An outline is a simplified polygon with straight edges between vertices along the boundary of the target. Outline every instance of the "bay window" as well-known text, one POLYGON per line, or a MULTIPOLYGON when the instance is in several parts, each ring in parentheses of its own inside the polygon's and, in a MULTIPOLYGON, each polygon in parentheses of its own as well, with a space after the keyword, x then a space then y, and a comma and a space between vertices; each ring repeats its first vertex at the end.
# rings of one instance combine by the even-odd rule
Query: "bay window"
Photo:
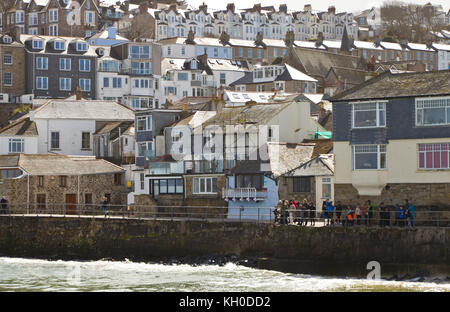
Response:
POLYGON ((450 143, 435 143, 431 144, 418 144, 419 156, 418 154, 419 160, 419 169, 450 169, 450 143))
POLYGON ((352 104, 352 128, 361 128, 382 127, 386 126, 386 107, 385 102, 365 102, 363 103, 349 103, 352 104))
POLYGON ((353 170, 374 169, 386 169, 386 145, 379 145, 373 144, 371 145, 356 145, 352 146, 353 162, 353 170))

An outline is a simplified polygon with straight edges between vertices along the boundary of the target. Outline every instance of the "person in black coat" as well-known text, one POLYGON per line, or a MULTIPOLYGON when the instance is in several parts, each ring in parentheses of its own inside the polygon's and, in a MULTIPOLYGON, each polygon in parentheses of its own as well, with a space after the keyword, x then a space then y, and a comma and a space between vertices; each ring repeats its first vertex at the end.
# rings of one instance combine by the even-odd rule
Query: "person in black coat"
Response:
POLYGON ((0 201, 1 209, 1 213, 3 214, 7 214, 8 206, 8 202, 6 198, 4 197, 6 196, 2 196, 2 199, 0 201))

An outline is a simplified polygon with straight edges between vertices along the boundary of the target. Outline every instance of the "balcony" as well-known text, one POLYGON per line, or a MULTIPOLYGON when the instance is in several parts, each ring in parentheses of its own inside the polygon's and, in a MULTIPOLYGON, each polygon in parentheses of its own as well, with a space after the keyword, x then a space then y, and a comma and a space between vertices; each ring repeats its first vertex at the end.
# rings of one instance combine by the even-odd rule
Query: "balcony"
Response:
POLYGON ((246 202, 254 201, 256 202, 265 200, 267 196, 267 191, 265 190, 257 190, 256 188, 250 187, 246 187, 248 188, 223 188, 222 191, 222 197, 226 201, 232 200, 233 201, 248 201, 246 202))

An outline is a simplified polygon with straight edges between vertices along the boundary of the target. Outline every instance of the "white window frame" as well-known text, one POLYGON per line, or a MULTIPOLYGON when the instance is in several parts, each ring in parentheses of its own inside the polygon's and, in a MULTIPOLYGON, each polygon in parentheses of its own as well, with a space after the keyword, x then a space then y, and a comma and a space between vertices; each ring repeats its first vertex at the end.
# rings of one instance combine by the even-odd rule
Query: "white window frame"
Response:
POLYGON ((24 147, 25 142, 24 139, 10 138, 9 137, 8 144, 8 152, 11 153, 24 153, 25 149, 25 145, 24 147), (12 148, 14 145, 16 150, 14 151, 13 152, 12 148), (19 145, 20 149, 19 151, 18 147, 19 145))
POLYGON ((88 50, 88 46, 87 43, 83 42, 77 42, 76 45, 76 50, 80 52, 84 52, 88 50), (79 48, 82 47, 84 48, 79 48))
POLYGON ((44 41, 35 39, 33 40, 32 41, 32 48, 35 49, 43 49, 43 42, 44 41))
POLYGON ((71 58, 60 58, 59 61, 59 67, 60 71, 71 71, 71 58), (66 67, 67 63, 67 60, 69 60, 68 65, 69 65, 67 69, 66 67), (63 67, 60 65, 64 64, 64 66, 63 67), (62 62, 64 63, 61 63, 62 62))
POLYGON ((60 40, 58 40, 54 42, 54 49, 60 51, 64 51, 65 49, 65 42, 60 40), (62 44, 62 49, 61 47, 62 44), (58 48, 57 46, 58 44, 58 48))
POLYGON ((90 92, 91 90, 91 79, 87 79, 83 78, 81 79, 79 79, 79 85, 81 89, 82 92, 90 92), (83 87, 81 81, 89 81, 89 89, 84 88, 86 87, 85 83, 84 82, 83 87))
POLYGON ((13 84, 13 73, 11 72, 3 72, 3 85, 6 86, 12 86, 13 84), (5 75, 7 74, 10 74, 10 83, 6 83, 5 75))
POLYGON ((450 170, 450 142, 437 142, 435 143, 421 143, 417 144, 417 166, 418 170, 450 170), (439 157, 440 162, 442 159, 442 153, 446 154, 447 160, 447 168, 442 167, 436 168, 428 168, 426 167, 427 159, 427 155, 428 151, 432 153, 433 163, 434 165, 434 154, 435 152, 440 154, 439 157), (420 155, 423 154, 424 160, 424 167, 420 167, 420 155), (442 149, 442 144, 447 144, 447 149, 446 151, 442 149), (439 150, 436 150, 435 147, 437 145, 441 145, 439 150), (422 145, 424 146, 424 150, 422 152, 420 149, 421 144, 422 145), (427 146, 431 146, 430 145, 432 146, 431 150, 427 150, 427 146))
POLYGON ((371 171, 376 170, 387 170, 387 145, 385 144, 359 144, 355 145, 352 145, 352 170, 354 171, 367 170, 371 171), (359 154, 363 154, 365 153, 370 154, 377 153, 377 166, 376 168, 358 169, 356 167, 356 156, 357 152, 359 154), (384 155, 385 162, 384 167, 381 167, 381 154, 385 154, 384 155), (370 149, 374 149, 372 148, 376 147, 376 152, 374 151, 370 151, 370 149), (359 149, 363 151, 355 151, 359 149))
POLYGON ((39 90, 48 90, 48 77, 42 76, 37 76, 36 79, 36 89, 39 90), (39 89, 38 84, 38 80, 41 80, 41 87, 39 89), (43 81, 46 81, 46 86, 45 89, 42 85, 43 85, 43 81))
POLYGON ((62 91, 71 91, 71 78, 64 77, 60 77, 59 80, 59 90, 62 91), (61 82, 64 81, 64 88, 61 87, 61 82))
POLYGON ((89 59, 79 59, 79 71, 82 72, 90 72, 91 70, 91 60, 89 59), (82 67, 82 63, 83 65, 83 70, 82 67), (89 66, 86 66, 87 65, 89 66))
POLYGON ((331 180, 331 177, 324 177, 321 179, 322 185, 322 199, 330 199, 331 201, 333 190, 332 186, 333 184, 331 180), (324 191, 324 186, 328 186, 330 187, 330 191, 329 194, 325 194, 324 191), (325 195, 330 195, 328 196, 323 196, 325 195))
POLYGON ((36 57, 36 69, 39 70, 48 70, 48 57, 44 57, 38 56, 40 57, 36 57), (41 63, 39 63, 43 66, 42 67, 38 67, 39 62, 37 61, 40 59, 41 59, 41 63))
POLYGON ((12 65, 13 63, 13 56, 10 54, 5 54, 3 57, 3 64, 6 65, 12 65), (6 62, 7 59, 11 60, 9 61, 11 62, 6 62))
POLYGON ((58 9, 50 9, 49 12, 49 23, 58 22, 58 9))
POLYGON ((415 125, 420 127, 439 126, 446 126, 450 125, 450 97, 433 97, 429 98, 415 98, 415 125), (444 108, 445 110, 444 116, 445 120, 445 123, 424 124, 423 119, 423 110, 427 108, 429 109, 436 108, 444 108), (422 111, 422 115, 419 117, 419 111, 422 111))
POLYGON ((351 121, 352 129, 378 128, 382 128, 386 127, 387 120, 386 119, 386 103, 389 101, 363 101, 359 102, 350 102, 351 108, 351 121), (358 105, 369 105, 371 104, 375 104, 376 106, 376 125, 374 126, 366 126, 362 127, 360 126, 356 127, 355 124, 355 111, 373 111, 373 109, 361 109, 355 110, 355 106, 358 105), (384 124, 381 124, 380 119, 380 112, 384 112, 384 124))
POLYGON ((217 185, 218 181, 217 177, 195 177, 193 178, 192 189, 192 193, 198 195, 213 194, 217 194, 217 185), (213 191, 213 179, 216 179, 216 191, 213 191), (201 186, 201 180, 204 180, 204 189, 205 189, 202 193, 201 186), (211 189, 211 191, 209 192, 207 191, 207 187, 208 183, 210 183, 211 189), (198 191, 197 193, 195 189, 196 183, 198 184, 198 191))

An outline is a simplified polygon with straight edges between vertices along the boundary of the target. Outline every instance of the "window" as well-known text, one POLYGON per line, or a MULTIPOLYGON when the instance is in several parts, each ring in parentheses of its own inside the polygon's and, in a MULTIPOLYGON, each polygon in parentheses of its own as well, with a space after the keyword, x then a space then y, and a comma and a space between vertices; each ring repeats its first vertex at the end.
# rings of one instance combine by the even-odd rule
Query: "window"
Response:
POLYGON ((49 28, 49 35, 52 36, 57 36, 58 34, 58 25, 50 25, 49 28))
POLYGON ((67 176, 59 176, 59 186, 62 187, 66 187, 67 185, 67 176))
POLYGON ((80 148, 85 149, 90 149, 90 132, 82 132, 82 147, 80 148))
POLYGON ((88 92, 90 91, 90 79, 80 79, 79 82, 79 86, 80 84, 81 91, 88 92))
POLYGON ((44 176, 38 176, 38 185, 39 187, 43 187, 44 185, 44 176))
POLYGON ((238 48, 238 55, 239 57, 243 57, 243 48, 238 48))
POLYGON ((416 125, 420 126, 437 125, 450 125, 450 97, 446 98, 434 98, 420 99, 416 99, 416 125))
POLYGON ((185 72, 181 73, 178 73, 178 80, 181 81, 187 81, 188 79, 188 73, 184 73, 185 72))
POLYGON ((150 75, 151 73, 151 69, 150 62, 132 62, 132 74, 145 75, 150 75))
POLYGON ((60 90, 63 91, 70 91, 71 89, 71 78, 59 78, 60 90))
POLYGON ((304 82, 304 93, 308 93, 308 82, 304 82))
POLYGON ((85 197, 84 203, 87 205, 91 205, 93 203, 92 200, 92 193, 87 193, 86 192, 85 197))
POLYGON ((9 139, 9 153, 23 153, 24 151, 24 139, 9 139))
POLYGON ((200 177, 198 178, 193 178, 193 194, 216 194, 217 192, 217 178, 213 177, 200 177))
POLYGON ((94 24, 95 20, 94 16, 94 12, 90 12, 86 11, 85 14, 85 24, 94 24))
POLYGON ((109 79, 108 77, 104 77, 103 80, 103 87, 105 88, 109 88, 109 79))
POLYGON ((87 51, 87 43, 81 42, 77 42, 76 46, 76 50, 79 51, 83 51, 81 52, 87 51))
POLYGON ((191 69, 197 69, 197 62, 193 60, 192 62, 191 60, 191 69))
POLYGON ((140 189, 143 190, 145 189, 145 175, 144 173, 140 173, 140 189))
POLYGON ((226 74, 224 73, 220 73, 220 84, 221 84, 225 85, 226 83, 226 74))
POLYGON ((41 70, 48 70, 48 58, 46 57, 36 57, 36 69, 41 70))
POLYGON ((123 174, 121 173, 115 173, 114 176, 114 184, 117 185, 122 185, 123 183, 123 174))
POLYGON ((382 127, 386 126, 386 113, 385 102, 370 102, 366 103, 349 103, 353 104, 352 109, 352 128, 382 127))
POLYGON ((153 151, 153 142, 151 141, 147 141, 149 142, 141 142, 137 144, 138 146, 138 157, 142 157, 146 156, 145 153, 147 151, 153 151))
POLYGON ((48 90, 48 77, 36 77, 36 89, 41 90, 48 90))
POLYGON ((49 11, 49 20, 50 24, 52 22, 58 22, 58 9, 52 9, 50 10, 49 11))
POLYGON ((278 54, 277 49, 278 48, 274 48, 273 51, 273 56, 276 57, 277 57, 278 54))
POLYGON ((34 26, 38 24, 38 18, 37 13, 30 13, 29 16, 29 26, 34 26))
POLYGON ((250 187, 255 188, 259 190, 263 188, 263 176, 261 175, 236 175, 235 178, 235 186, 238 188, 248 188, 250 187))
POLYGON ((181 55, 183 55, 184 57, 185 53, 185 48, 183 45, 181 48, 181 55))
POLYGON ((322 178, 322 199, 331 199, 332 193, 331 182, 331 178, 322 178))
POLYGON ((12 65, 13 61, 12 63, 12 55, 4 55, 3 60, 4 60, 4 64, 7 65, 12 65))
POLYGON ((150 46, 141 46, 131 45, 130 48, 130 54, 131 58, 146 59, 150 58, 150 46))
POLYGON ((122 78, 120 78, 114 77, 113 79, 112 77, 113 87, 114 88, 121 88, 122 86, 122 78))
POLYGON ((386 169, 386 145, 355 145, 352 147, 353 161, 353 170, 370 169, 386 169))
POLYGON ((311 190, 311 177, 293 177, 293 192, 310 192, 311 190))
POLYGON ((60 147, 60 133, 58 132, 51 132, 51 149, 59 149, 60 147))
POLYGON ((137 119, 137 130, 140 131, 151 131, 152 129, 152 117, 150 116, 138 116, 137 119))
POLYGON ((418 144, 419 156, 419 169, 450 169, 450 143, 435 143, 431 144, 418 144))
POLYGON ((90 72, 90 59, 80 59, 79 62, 79 71, 86 72, 90 72))
POLYGON ((4 72, 3 75, 3 85, 6 86, 12 86, 13 79, 12 78, 12 73, 10 72, 4 72))
POLYGON ((71 69, 71 59, 69 58, 60 58, 60 70, 63 71, 70 71, 71 69))
POLYGON ((57 50, 65 50, 65 42, 63 41, 55 41, 54 44, 54 49, 57 50))
POLYGON ((249 47, 248 50, 248 58, 252 58, 252 51, 249 47))

